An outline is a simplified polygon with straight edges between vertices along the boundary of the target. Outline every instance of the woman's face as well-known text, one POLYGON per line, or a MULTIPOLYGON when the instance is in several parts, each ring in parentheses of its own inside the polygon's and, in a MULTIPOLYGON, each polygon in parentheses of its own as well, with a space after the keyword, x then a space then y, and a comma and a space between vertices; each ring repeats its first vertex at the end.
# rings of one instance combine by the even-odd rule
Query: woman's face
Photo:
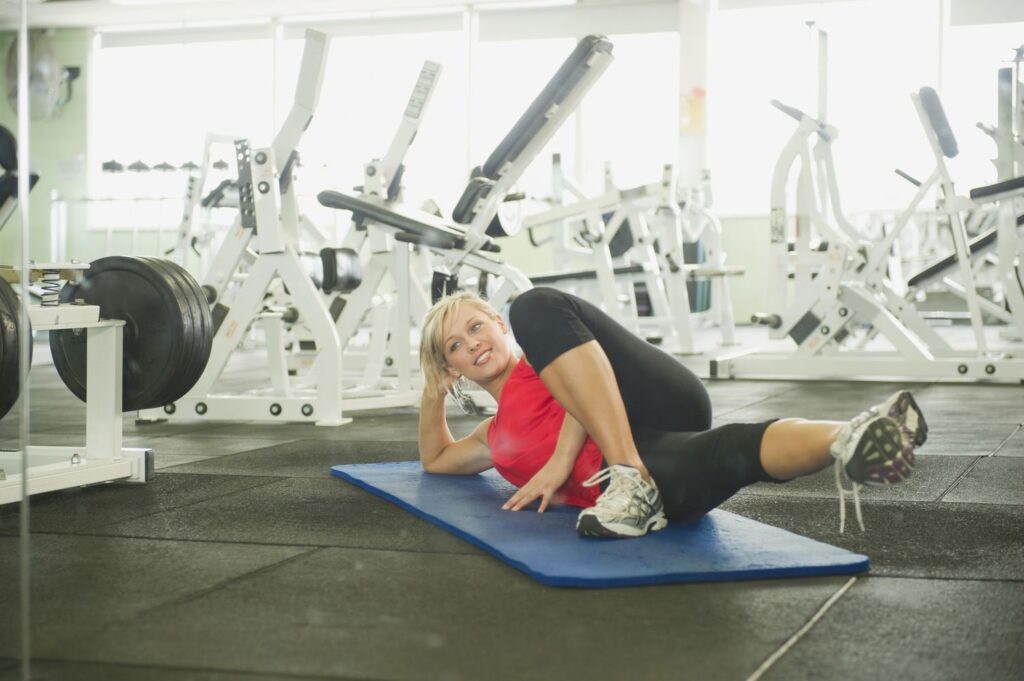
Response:
POLYGON ((461 376, 478 383, 484 383, 501 375, 512 356, 507 334, 508 328, 500 315, 492 319, 487 313, 471 304, 460 304, 457 315, 451 315, 444 320, 444 352, 449 372, 456 377, 461 376))

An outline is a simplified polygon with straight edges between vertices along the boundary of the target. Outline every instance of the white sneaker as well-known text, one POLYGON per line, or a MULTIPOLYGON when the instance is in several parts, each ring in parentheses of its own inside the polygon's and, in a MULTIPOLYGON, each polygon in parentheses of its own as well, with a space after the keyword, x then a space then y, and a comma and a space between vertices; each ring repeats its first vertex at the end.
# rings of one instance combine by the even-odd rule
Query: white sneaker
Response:
MULTIPOLYGON (((899 391, 881 403, 871 408, 875 413, 894 419, 901 428, 906 443, 913 447, 918 447, 925 443, 927 438, 928 428, 924 415, 909 391, 899 391)), ((911 451, 909 464, 913 465, 913 455, 911 451)))
POLYGON ((845 489, 842 483, 843 473, 852 483, 852 493, 856 515, 860 529, 864 530, 859 497, 859 490, 862 485, 884 485, 902 482, 910 477, 914 460, 912 439, 905 438, 902 429, 897 421, 888 416, 879 415, 878 410, 874 407, 857 416, 841 428, 829 450, 836 460, 836 482, 840 503, 840 534, 845 530, 845 489))
POLYGON ((884 485, 902 482, 911 476, 913 461, 913 445, 904 439, 902 430, 897 421, 888 416, 879 415, 873 408, 862 413, 841 428, 830 449, 833 456, 839 461, 846 476, 855 483, 873 485, 884 485))
POLYGON ((645 481, 637 468, 624 465, 613 465, 598 472, 585 481, 583 486, 592 487, 608 479, 609 485, 598 498, 594 506, 583 510, 578 516, 577 531, 581 537, 637 537, 645 535, 649 531, 661 530, 667 525, 660 493, 654 483, 645 481))

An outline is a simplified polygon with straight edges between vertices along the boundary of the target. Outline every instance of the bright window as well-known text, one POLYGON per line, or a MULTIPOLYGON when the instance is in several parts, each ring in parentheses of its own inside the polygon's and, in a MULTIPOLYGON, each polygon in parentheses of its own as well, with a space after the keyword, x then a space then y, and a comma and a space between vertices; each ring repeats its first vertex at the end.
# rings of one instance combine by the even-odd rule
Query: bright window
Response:
POLYGON ((954 27, 947 32, 943 62, 943 93, 947 102, 947 114, 956 135, 961 153, 956 162, 954 179, 964 188, 993 183, 997 178, 991 159, 996 157, 995 141, 976 127, 978 122, 993 126, 997 125, 997 73, 1000 68, 1012 66, 1015 49, 1024 44, 1024 23, 954 27))
POLYGON ((936 86, 938 67, 939 4, 933 0, 906 0, 897 3, 878 0, 719 11, 716 19, 709 78, 709 144, 716 194, 716 207, 723 213, 764 215, 768 210, 770 178, 775 161, 796 123, 768 105, 775 98, 817 116, 815 55, 806 21, 814 21, 829 33, 828 121, 841 131, 833 148, 845 210, 850 211, 905 206, 911 186, 894 175, 893 168, 900 167, 914 174, 928 174, 932 166, 929 148, 908 94, 924 85, 936 86))
MULTIPOLYGON (((465 49, 461 32, 435 32, 431 33, 333 37, 320 101, 312 123, 302 139, 301 152, 305 169, 300 190, 307 193, 329 188, 349 190, 363 182, 363 164, 385 155, 397 130, 417 77, 425 59, 441 64, 442 70, 416 136, 405 158, 406 171, 403 179, 408 203, 418 205, 427 198, 434 200, 447 214, 455 204, 467 176, 466 158, 465 49)), ((303 40, 289 40, 285 45, 279 69, 282 77, 278 97, 279 120, 283 120, 292 101, 303 40)))
MULTIPOLYGON (((215 132, 266 139, 270 134, 270 119, 272 54, 269 40, 239 40, 224 42, 108 48, 100 49, 96 57, 91 96, 98 102, 90 150, 93 163, 116 160, 126 165, 139 159, 151 166, 164 162, 177 166, 188 161, 200 163, 206 132, 215 132)), ((101 187, 110 190, 125 183, 101 181, 101 187)))
POLYGON ((667 163, 675 163, 678 134, 678 34, 673 32, 609 36, 614 45, 614 61, 584 100, 582 107, 582 167, 586 169, 588 186, 600 188, 603 182, 603 168, 606 161, 610 163, 615 183, 621 188, 660 181, 662 166, 667 163))

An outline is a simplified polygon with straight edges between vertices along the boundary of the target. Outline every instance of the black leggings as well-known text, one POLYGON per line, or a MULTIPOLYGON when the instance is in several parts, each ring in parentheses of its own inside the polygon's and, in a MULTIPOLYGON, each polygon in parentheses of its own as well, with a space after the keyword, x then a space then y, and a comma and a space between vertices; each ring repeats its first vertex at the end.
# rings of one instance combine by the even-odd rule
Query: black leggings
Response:
POLYGON ((638 338, 591 303, 551 288, 536 288, 519 295, 512 304, 508 317, 516 340, 538 375, 562 353, 595 339, 609 358, 623 400, 632 433, 642 460, 661 490, 667 518, 689 520, 701 517, 743 487, 761 481, 773 481, 760 464, 760 440, 771 421, 757 424, 729 424, 710 430, 712 412, 708 392, 698 377, 668 354, 638 338))

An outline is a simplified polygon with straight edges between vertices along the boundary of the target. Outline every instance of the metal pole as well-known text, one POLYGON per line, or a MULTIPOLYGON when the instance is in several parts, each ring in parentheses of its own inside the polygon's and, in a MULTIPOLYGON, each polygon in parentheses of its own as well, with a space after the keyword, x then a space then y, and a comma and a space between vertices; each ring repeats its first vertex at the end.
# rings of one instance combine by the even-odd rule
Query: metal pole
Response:
MULTIPOLYGON (((19 437, 22 455, 22 477, 20 511, 20 575, 21 673, 22 681, 30 681, 30 636, 30 545, 29 488, 28 484, 29 472, 28 440, 29 436, 29 405, 28 374, 30 358, 31 335, 19 334, 19 384, 21 391, 21 411, 19 425, 19 437)), ((28 298, 30 210, 29 201, 29 131, 28 48, 27 0, 21 0, 18 36, 18 193, 21 224, 21 303, 19 307, 20 325, 23 330, 29 329, 28 298)))

